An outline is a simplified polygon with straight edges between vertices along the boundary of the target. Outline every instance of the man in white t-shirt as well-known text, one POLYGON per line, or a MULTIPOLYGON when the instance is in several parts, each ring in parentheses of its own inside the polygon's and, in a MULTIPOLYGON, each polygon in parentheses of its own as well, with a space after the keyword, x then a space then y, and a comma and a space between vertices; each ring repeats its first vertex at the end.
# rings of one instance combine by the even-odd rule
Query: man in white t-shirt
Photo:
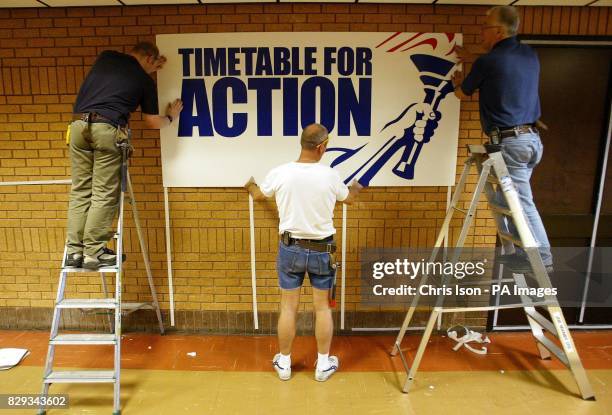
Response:
POLYGON ((336 249, 333 237, 336 231, 333 225, 333 212, 336 201, 351 204, 362 187, 355 182, 349 189, 342 181, 338 172, 327 166, 319 163, 326 150, 329 139, 327 128, 319 124, 311 124, 304 129, 301 136, 301 152, 298 160, 280 166, 270 171, 259 188, 252 178, 245 186, 255 200, 263 200, 267 197, 275 196, 279 214, 279 233, 281 237, 277 259, 277 267, 281 296, 281 310, 278 323, 279 353, 274 356, 273 366, 282 381, 291 378, 291 348, 296 329, 296 322, 301 286, 307 272, 313 289, 313 304, 316 315, 315 326, 318 354, 315 375, 316 381, 325 381, 339 368, 338 357, 329 355, 333 331, 333 323, 328 297, 335 278, 335 261, 332 256, 336 249))

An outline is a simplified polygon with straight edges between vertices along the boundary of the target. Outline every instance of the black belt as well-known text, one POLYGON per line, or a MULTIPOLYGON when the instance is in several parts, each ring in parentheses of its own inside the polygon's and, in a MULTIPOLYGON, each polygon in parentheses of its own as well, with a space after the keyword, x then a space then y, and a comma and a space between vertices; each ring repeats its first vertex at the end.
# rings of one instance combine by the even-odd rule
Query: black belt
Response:
POLYGON ((513 127, 508 127, 496 128, 492 130, 487 134, 495 144, 495 141, 500 142, 507 138, 514 138, 521 134, 534 133, 539 133, 536 127, 532 125, 526 124, 528 125, 521 125, 513 127))
POLYGON ((328 252, 332 253, 336 252, 336 245, 331 236, 322 240, 302 239, 297 239, 290 236, 289 232, 284 232, 281 236, 282 243, 288 246, 292 245, 296 245, 306 249, 308 249, 320 252, 328 252))
POLYGON ((73 120, 80 120, 89 123, 105 123, 111 125, 116 128, 122 127, 126 126, 121 124, 102 115, 95 112, 88 112, 84 113, 79 113, 73 114, 73 120))

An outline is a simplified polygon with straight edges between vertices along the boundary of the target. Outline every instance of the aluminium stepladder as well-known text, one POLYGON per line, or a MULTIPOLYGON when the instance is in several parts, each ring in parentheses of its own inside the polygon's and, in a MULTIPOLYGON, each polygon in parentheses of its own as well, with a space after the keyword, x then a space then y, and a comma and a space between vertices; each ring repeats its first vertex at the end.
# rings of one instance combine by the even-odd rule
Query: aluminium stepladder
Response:
MULTIPOLYGON (((524 248, 539 287, 552 288, 551 282, 538 250, 536 241, 530 229, 521 206, 518 195, 498 146, 490 145, 468 145, 469 157, 464 167, 430 258, 432 262, 437 256, 455 211, 465 214, 463 225, 456 244, 459 250, 463 247, 481 195, 484 191, 496 224, 498 236, 506 253, 513 252, 515 245, 524 248), (467 210, 461 209, 457 206, 463 193, 469 172, 473 166, 477 167, 479 178, 467 210), (518 239, 506 230, 504 219, 512 220, 519 234, 518 239), (496 202, 494 184, 500 188, 508 207, 496 202)), ((536 310, 535 305, 529 297, 521 296, 521 304, 516 304, 470 307, 442 307, 443 300, 440 296, 429 316, 423 335, 410 367, 401 349, 401 344, 419 302, 419 295, 414 296, 390 355, 399 354, 407 374, 407 378, 402 388, 403 393, 408 393, 412 385, 436 322, 442 313, 454 313, 470 311, 481 311, 508 308, 523 308, 540 355, 541 359, 549 359, 552 352, 573 374, 583 400, 594 400, 595 396, 583 367, 556 296, 545 295, 545 301, 538 305, 548 310, 550 320, 536 310), (561 347, 544 335, 544 330, 555 336, 559 341, 561 347)), ((526 287, 525 275, 513 273, 513 278, 492 281, 496 282, 512 280, 520 287, 526 287)), ((422 275, 421 284, 425 281, 428 275, 422 275)), ((457 253, 451 261, 457 260, 457 253)))
MULTIPOLYGON (((66 253, 65 247, 52 321, 47 357, 43 376, 42 397, 48 396, 50 385, 54 383, 114 383, 113 406, 113 415, 119 415, 121 411, 120 404, 120 373, 121 323, 122 313, 128 314, 140 309, 149 309, 155 311, 159 325, 160 333, 164 335, 164 327, 147 251, 140 225, 137 207, 127 166, 128 152, 128 144, 118 144, 122 152, 121 191, 119 202, 119 215, 117 225, 117 231, 114 236, 116 243, 117 265, 112 267, 104 267, 94 270, 65 267, 66 253), (137 302, 127 303, 121 301, 122 282, 124 213, 125 193, 129 192, 129 199, 146 270, 152 300, 148 302, 137 302), (101 345, 114 345, 114 370, 106 370, 54 371, 53 364, 55 349, 59 345, 86 345, 90 346, 101 345), (114 322, 109 318, 112 333, 70 334, 59 334, 59 328, 62 309, 101 310, 111 310, 114 315, 114 322), (104 299, 65 299, 64 294, 68 274, 90 273, 96 272, 101 275, 104 299), (115 297, 109 297, 104 274, 115 274, 115 297)), ((37 414, 42 415, 47 411, 42 406, 37 414)))

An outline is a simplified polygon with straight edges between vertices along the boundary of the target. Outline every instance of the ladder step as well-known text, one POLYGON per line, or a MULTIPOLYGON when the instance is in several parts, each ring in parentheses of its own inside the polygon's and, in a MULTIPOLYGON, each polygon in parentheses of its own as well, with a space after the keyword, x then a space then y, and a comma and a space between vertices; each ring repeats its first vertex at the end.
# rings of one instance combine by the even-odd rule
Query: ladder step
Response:
POLYGON ((525 312, 528 318, 535 322, 552 334, 558 337, 558 334, 552 322, 533 308, 525 308, 525 312))
POLYGON ((131 302, 126 303, 124 302, 121 306, 122 312, 124 312, 124 314, 129 314, 138 310, 146 309, 149 310, 153 310, 156 308, 150 303, 145 302, 137 303, 129 303, 131 302))
POLYGON ((468 214, 468 211, 467 210, 456 207, 453 207, 454 210, 462 213, 466 215, 468 214))
POLYGON ((50 340, 50 344, 57 345, 114 345, 116 342, 116 334, 59 334, 50 340))
POLYGON ((112 267, 104 267, 96 269, 79 268, 75 268, 69 267, 62 268, 61 272, 70 273, 117 273, 118 271, 117 265, 112 267))
POLYGON ((498 204, 493 202, 489 202, 490 209, 495 212, 508 216, 512 216, 512 211, 508 208, 502 206, 498 204))
POLYGON ((117 303, 114 298, 109 298, 105 299, 65 299, 56 304, 57 308, 61 308, 90 309, 96 308, 105 309, 113 309, 117 308, 117 303))
POLYGON ((115 373, 111 370, 106 371, 64 371, 52 372, 42 380, 45 383, 115 383, 115 373))
POLYGON ((518 246, 523 247, 523 245, 520 239, 517 238, 513 235, 511 233, 505 232, 500 231, 499 234, 500 238, 503 239, 511 241, 514 244, 518 246))

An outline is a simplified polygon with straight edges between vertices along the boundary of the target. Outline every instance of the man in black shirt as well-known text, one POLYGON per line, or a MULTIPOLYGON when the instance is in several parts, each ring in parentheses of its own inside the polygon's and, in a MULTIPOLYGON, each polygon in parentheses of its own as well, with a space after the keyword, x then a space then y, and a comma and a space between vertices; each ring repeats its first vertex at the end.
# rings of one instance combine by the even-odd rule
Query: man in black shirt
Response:
POLYGON ((116 254, 105 246, 113 233, 110 228, 118 207, 120 188, 121 153, 116 144, 127 139, 127 125, 130 114, 140 106, 144 120, 149 127, 159 129, 172 123, 182 109, 182 102, 178 99, 168 104, 164 116, 159 115, 156 86, 150 75, 162 68, 166 60, 159 52, 156 46, 148 42, 138 43, 128 54, 111 51, 105 51, 101 53, 81 86, 74 108, 75 119, 69 127, 70 153, 72 172, 72 184, 69 203, 66 266, 96 269, 103 266, 112 266, 116 264, 116 254))

